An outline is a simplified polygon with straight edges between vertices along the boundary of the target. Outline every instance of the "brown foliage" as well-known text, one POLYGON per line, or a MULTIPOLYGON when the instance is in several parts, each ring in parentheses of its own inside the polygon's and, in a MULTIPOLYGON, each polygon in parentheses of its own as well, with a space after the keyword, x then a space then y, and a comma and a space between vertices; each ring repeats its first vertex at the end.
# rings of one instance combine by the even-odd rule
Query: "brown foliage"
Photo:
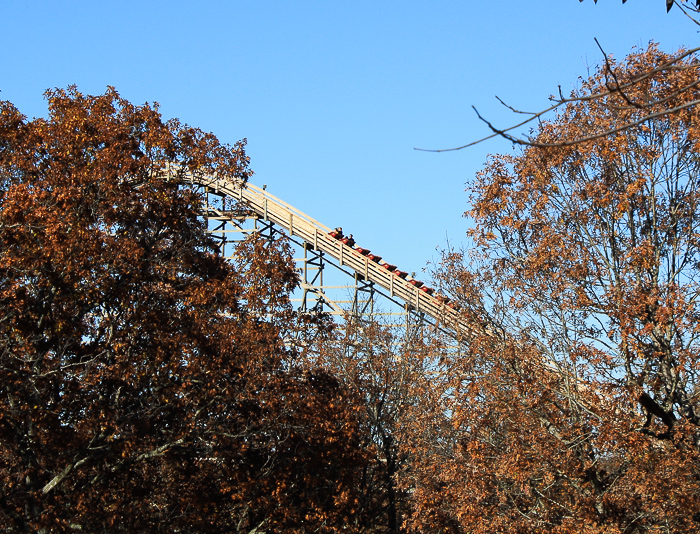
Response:
POLYGON ((325 372, 299 370, 284 339, 301 334, 290 311, 289 293, 298 282, 283 242, 266 246, 254 239, 240 247, 233 265, 219 258, 199 216, 199 198, 187 188, 161 178, 163 164, 174 163, 191 172, 216 172, 244 182, 250 174, 242 143, 224 147, 212 136, 173 121, 164 123, 155 107, 130 105, 113 90, 94 98, 71 90, 48 92, 49 118, 28 121, 9 102, 0 102, 0 529, 12 532, 256 532, 335 532, 347 524, 356 507, 356 479, 365 457, 358 444, 358 425, 351 393, 325 372))
POLYGON ((653 45, 612 66, 619 84, 653 72, 623 94, 607 91, 608 70, 604 67, 583 84, 580 92, 555 120, 542 123, 533 137, 537 143, 517 155, 494 155, 471 186, 474 250, 469 256, 450 250, 438 274, 469 311, 491 324, 490 334, 472 341, 467 354, 451 360, 452 389, 438 407, 453 420, 452 449, 445 457, 423 454, 415 472, 415 525, 461 532, 688 532, 700 529, 700 383, 698 281, 700 262, 700 110, 682 104, 699 99, 697 57, 689 55, 669 69, 654 70, 672 58, 653 45), (558 142, 567 139, 581 139, 600 131, 615 132, 574 145, 558 142), (636 119, 669 107, 680 109, 640 122, 636 119))
POLYGON ((360 504, 353 527, 354 531, 393 534, 412 532, 405 523, 410 510, 409 503, 410 486, 402 483, 415 460, 416 439, 434 445, 436 436, 434 425, 427 424, 423 416, 433 417, 434 413, 423 408, 431 391, 440 391, 440 385, 434 376, 435 356, 440 350, 424 344, 422 331, 416 324, 403 329, 392 328, 378 323, 349 319, 342 330, 335 330, 332 335, 318 344, 318 353, 313 363, 330 372, 350 388, 360 393, 356 400, 360 409, 362 448, 373 455, 364 468, 360 486, 360 504))

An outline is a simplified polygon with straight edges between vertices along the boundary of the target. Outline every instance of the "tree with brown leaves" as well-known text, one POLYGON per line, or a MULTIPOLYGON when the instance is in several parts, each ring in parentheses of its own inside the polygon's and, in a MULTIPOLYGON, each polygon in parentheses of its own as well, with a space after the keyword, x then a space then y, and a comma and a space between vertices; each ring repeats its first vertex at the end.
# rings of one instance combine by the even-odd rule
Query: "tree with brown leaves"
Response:
POLYGON ((0 102, 0 530, 8 532, 334 532, 344 529, 356 509, 357 479, 364 462, 352 394, 326 372, 301 370, 284 338, 301 335, 288 298, 298 281, 286 245, 251 239, 239 248, 233 264, 219 257, 199 215, 200 199, 189 189, 162 177, 165 164, 176 164, 185 172, 215 172, 243 182, 250 176, 244 142, 224 147, 212 136, 174 121, 163 122, 156 107, 131 105, 111 89, 101 96, 85 96, 73 88, 48 92, 49 118, 28 120, 8 102, 0 102))
POLYGON ((439 391, 441 386, 433 379, 434 359, 439 349, 425 344, 422 329, 416 324, 399 328, 349 317, 343 329, 338 329, 317 345, 318 354, 312 363, 326 370, 360 395, 356 397, 362 424, 362 448, 373 456, 364 468, 360 487, 361 495, 360 506, 352 527, 354 532, 369 532, 379 534, 407 534, 414 531, 404 527, 410 507, 410 488, 400 484, 406 472, 411 470, 416 440, 432 440, 434 435, 424 431, 420 437, 413 432, 416 426, 425 429, 420 418, 427 413, 431 417, 435 414, 423 406, 427 401, 426 390, 439 391))
POLYGON ((577 95, 554 120, 543 122, 533 135, 534 144, 515 155, 494 155, 471 185, 474 250, 467 254, 449 250, 437 275, 467 310, 490 327, 472 339, 467 352, 449 363, 452 388, 437 408, 452 419, 451 445, 443 456, 416 455, 413 523, 427 530, 462 532, 517 532, 604 533, 689 532, 700 530, 700 151, 700 110, 683 104, 700 99, 698 57, 690 53, 671 68, 657 69, 674 58, 652 45, 602 69, 583 83, 577 95), (609 67, 625 92, 608 91, 609 67), (569 145, 560 141, 590 137, 588 141, 569 145))

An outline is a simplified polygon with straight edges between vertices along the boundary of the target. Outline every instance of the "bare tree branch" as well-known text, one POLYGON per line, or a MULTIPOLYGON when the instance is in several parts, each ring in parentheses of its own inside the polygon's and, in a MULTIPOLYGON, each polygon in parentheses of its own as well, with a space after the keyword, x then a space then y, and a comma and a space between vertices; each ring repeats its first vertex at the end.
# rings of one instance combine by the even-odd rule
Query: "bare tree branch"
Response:
POLYGON ((643 103, 635 102, 629 98, 627 91, 653 76, 664 71, 679 69, 700 69, 700 64, 680 65, 682 60, 699 52, 700 47, 680 52, 668 61, 633 77, 627 82, 621 83, 616 74, 614 68, 597 39, 595 40, 605 59, 606 90, 589 94, 566 98, 561 95, 561 88, 559 88, 560 98, 551 97, 552 105, 538 112, 526 112, 509 105, 496 96, 500 103, 515 113, 529 115, 527 119, 506 128, 498 128, 479 113, 476 107, 472 106, 478 118, 488 126, 492 134, 461 146, 444 149, 431 149, 415 148, 415 150, 430 152, 444 152, 461 150, 495 137, 500 137, 518 145, 540 147, 571 146, 617 133, 642 124, 646 121, 698 105, 700 100, 692 100, 681 105, 651 113, 613 129, 601 131, 586 137, 567 139, 553 143, 539 143, 527 138, 515 136, 509 133, 545 116, 549 113, 569 104, 605 99, 613 95, 619 95, 631 108, 642 110, 661 105, 700 85, 700 79, 681 88, 662 98, 643 103), (615 83, 607 82, 608 75, 615 83))

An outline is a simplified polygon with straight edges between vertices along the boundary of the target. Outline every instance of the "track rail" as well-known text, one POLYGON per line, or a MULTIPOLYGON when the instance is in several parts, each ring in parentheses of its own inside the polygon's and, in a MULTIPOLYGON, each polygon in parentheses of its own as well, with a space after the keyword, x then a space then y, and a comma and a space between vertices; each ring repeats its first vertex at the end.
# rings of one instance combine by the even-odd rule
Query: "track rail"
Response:
MULTIPOLYGON (((373 282, 386 290, 391 297, 396 297, 410 306, 414 311, 424 313, 433 318, 439 325, 456 331, 456 333, 475 334, 477 330, 463 315, 440 299, 420 289, 407 280, 390 271, 353 248, 330 236, 331 229, 323 224, 257 186, 248 183, 244 184, 212 175, 200 175, 187 173, 184 181, 201 186, 211 188, 215 193, 223 194, 235 199, 262 219, 273 223, 284 229, 289 235, 300 238, 315 250, 320 251, 334 258, 340 265, 350 268, 367 281, 373 282)), ((181 169, 177 169, 178 173, 174 177, 182 181, 181 169)))
MULTIPOLYGON (((266 191, 251 184, 247 184, 211 175, 184 173, 181 167, 172 166, 166 173, 166 178, 211 188, 217 193, 226 195, 237 200, 245 207, 255 212, 257 216, 281 227, 292 236, 297 236, 316 250, 324 252, 334 258, 343 266, 347 266, 363 277, 387 290, 392 297, 398 297, 417 311, 425 313, 434 319, 438 328, 451 330, 458 341, 468 341, 479 335, 485 335, 492 338, 501 338, 503 342, 510 343, 507 339, 496 334, 488 325, 484 325, 474 318, 447 305, 438 298, 425 292, 371 260, 356 250, 329 235, 331 229, 266 191)), ((602 396, 598 389, 582 382, 580 378, 566 369, 558 361, 546 359, 539 364, 546 373, 552 373, 564 380, 568 392, 572 386, 579 392, 591 391, 602 396)), ((221 213, 222 220, 228 217, 225 213, 221 213)), ((517 341, 511 341, 517 346, 517 341)))

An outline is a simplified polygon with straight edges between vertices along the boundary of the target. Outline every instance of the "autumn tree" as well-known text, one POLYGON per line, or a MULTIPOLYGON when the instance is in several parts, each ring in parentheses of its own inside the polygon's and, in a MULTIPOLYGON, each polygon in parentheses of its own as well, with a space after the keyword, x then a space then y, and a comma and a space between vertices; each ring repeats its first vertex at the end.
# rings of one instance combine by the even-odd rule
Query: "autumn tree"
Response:
POLYGON ((700 109, 685 103, 699 100, 697 55, 666 54, 653 44, 618 63, 611 60, 580 86, 556 119, 542 122, 532 136, 534 144, 513 155, 494 155, 470 184, 473 250, 448 250, 437 276, 475 322, 467 350, 448 367, 453 387, 443 398, 441 412, 452 418, 451 446, 442 457, 423 455, 415 466, 413 523, 428 531, 605 533, 690 532, 700 530, 700 286, 700 109), (611 71, 622 86, 631 79, 624 92, 610 92, 607 85, 611 71), (684 57, 670 68, 657 69, 679 55, 684 57), (568 144, 561 140, 588 138, 584 143, 568 144))
POLYGON ((323 370, 302 370, 285 338, 304 336, 288 299, 297 282, 287 245, 252 238, 241 245, 232 264, 220 259, 199 215, 201 198, 174 178, 164 179, 163 167, 173 164, 184 172, 215 172, 244 183, 250 175, 243 142, 227 147, 210 135, 173 121, 163 122, 156 106, 133 106, 111 89, 101 96, 85 96, 73 88, 48 92, 49 118, 28 120, 9 102, 0 102, 0 530, 9 532, 334 532, 345 528, 356 509, 357 479, 364 464, 352 392, 323 370))
POLYGON ((360 393, 355 398, 360 413, 362 448, 372 456, 363 468, 359 488, 359 505, 352 531, 382 534, 405 534, 413 531, 404 523, 408 514, 411 488, 401 483, 401 479, 411 470, 416 440, 433 441, 426 431, 419 437, 414 431, 416 427, 423 427, 418 421, 426 413, 433 418, 434 412, 424 409, 431 392, 440 391, 440 385, 433 377, 434 359, 439 350, 430 344, 423 331, 427 326, 419 324, 399 325, 348 317, 342 328, 335 329, 317 345, 313 364, 326 370, 351 389, 360 393))

